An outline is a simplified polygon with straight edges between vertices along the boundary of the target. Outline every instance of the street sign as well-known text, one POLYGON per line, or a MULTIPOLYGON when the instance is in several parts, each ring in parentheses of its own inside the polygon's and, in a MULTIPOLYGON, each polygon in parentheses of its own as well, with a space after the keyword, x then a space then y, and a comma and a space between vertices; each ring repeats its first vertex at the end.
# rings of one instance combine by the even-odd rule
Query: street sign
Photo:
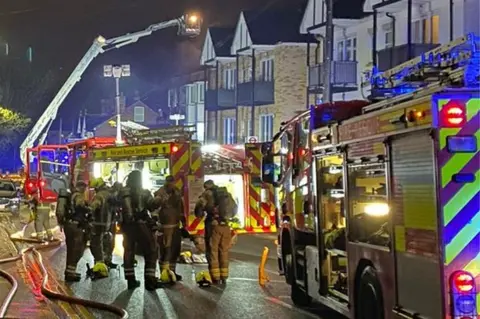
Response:
POLYGON ((256 136, 251 136, 249 137, 248 138, 248 142, 251 143, 257 143, 258 140, 256 136))

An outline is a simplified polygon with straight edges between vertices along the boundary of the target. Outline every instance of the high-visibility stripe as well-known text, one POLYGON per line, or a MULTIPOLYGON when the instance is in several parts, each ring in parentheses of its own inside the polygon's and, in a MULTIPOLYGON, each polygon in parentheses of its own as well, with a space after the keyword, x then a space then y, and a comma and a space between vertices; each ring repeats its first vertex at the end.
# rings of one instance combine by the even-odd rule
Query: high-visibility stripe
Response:
MULTIPOLYGON (((451 100, 465 102, 467 122, 460 128, 439 128, 439 151, 437 155, 437 165, 439 169, 439 185, 440 189, 439 200, 441 204, 443 227, 442 231, 444 248, 444 265, 446 282, 448 286, 448 280, 455 271, 462 270, 468 271, 477 278, 480 273, 480 182, 480 158, 479 154, 480 146, 480 98, 469 93, 456 96, 452 94, 439 95, 435 100, 436 106, 434 117, 437 123, 443 107, 451 100), (447 136, 475 136, 477 140, 477 151, 470 153, 456 153, 448 152, 447 145, 447 136), (474 183, 457 183, 452 180, 454 175, 459 173, 466 174, 471 174, 476 177, 474 183)), ((480 284, 477 279, 477 308, 480 303, 480 284)), ((450 318, 448 301, 444 308, 448 318, 450 318)), ((448 294, 449 288, 445 286, 445 300, 449 300, 448 294)))

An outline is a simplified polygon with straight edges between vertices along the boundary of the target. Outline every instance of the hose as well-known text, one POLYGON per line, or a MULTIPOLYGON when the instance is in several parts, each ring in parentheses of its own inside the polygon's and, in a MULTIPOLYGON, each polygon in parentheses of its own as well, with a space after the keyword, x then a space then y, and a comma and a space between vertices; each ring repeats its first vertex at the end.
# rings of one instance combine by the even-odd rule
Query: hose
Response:
MULTIPOLYGON (((60 246, 61 242, 60 240, 56 240, 46 243, 36 239, 23 238, 10 236, 10 239, 14 242, 22 242, 36 244, 24 249, 16 256, 0 259, 0 264, 18 261, 24 257, 26 253, 33 253, 38 261, 43 277, 41 287, 42 294, 48 298, 61 300, 68 303, 110 312, 117 315, 123 319, 127 319, 129 316, 127 310, 114 306, 94 301, 61 294, 47 288, 48 280, 48 273, 44 264, 42 256, 39 250, 51 248, 60 246)), ((0 308, 0 318, 4 318, 9 306, 18 288, 18 283, 14 277, 10 273, 0 270, 0 275, 6 279, 12 284, 12 288, 3 302, 0 308)), ((24 232, 27 225, 23 229, 24 232)))

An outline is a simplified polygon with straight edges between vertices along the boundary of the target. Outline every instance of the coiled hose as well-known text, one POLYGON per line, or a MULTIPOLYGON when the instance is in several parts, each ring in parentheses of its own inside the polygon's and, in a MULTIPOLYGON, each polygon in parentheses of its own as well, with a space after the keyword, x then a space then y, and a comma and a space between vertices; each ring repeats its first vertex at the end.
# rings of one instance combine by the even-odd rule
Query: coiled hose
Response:
MULTIPOLYGON (((33 253, 37 260, 43 276, 41 287, 41 291, 47 298, 56 299, 73 304, 81 305, 82 306, 110 312, 117 315, 123 319, 127 319, 129 316, 126 310, 115 306, 94 301, 61 294, 47 288, 48 278, 48 273, 44 264, 42 256, 39 251, 40 250, 57 247, 62 243, 59 239, 48 243, 44 243, 36 239, 20 238, 11 236, 10 239, 14 242, 22 242, 36 244, 24 249, 16 256, 0 259, 0 264, 18 261, 27 253, 33 253)), ((18 284, 15 278, 7 272, 0 270, 0 275, 6 279, 12 284, 12 288, 3 302, 0 308, 0 318, 5 317, 9 306, 18 288, 18 284)), ((23 228, 23 232, 28 225, 28 224, 23 228)))

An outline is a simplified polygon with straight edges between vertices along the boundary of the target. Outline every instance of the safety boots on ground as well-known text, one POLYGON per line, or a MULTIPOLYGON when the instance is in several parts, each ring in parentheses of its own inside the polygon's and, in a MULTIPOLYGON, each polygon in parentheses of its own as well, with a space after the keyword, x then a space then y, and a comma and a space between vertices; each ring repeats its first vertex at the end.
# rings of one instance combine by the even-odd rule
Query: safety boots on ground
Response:
POLYGON ((148 278, 150 279, 145 279, 145 289, 149 291, 153 291, 157 289, 163 288, 165 287, 165 283, 160 280, 156 278, 148 278))
POLYGON ((118 265, 110 261, 105 263, 109 269, 117 269, 118 267, 118 265))

